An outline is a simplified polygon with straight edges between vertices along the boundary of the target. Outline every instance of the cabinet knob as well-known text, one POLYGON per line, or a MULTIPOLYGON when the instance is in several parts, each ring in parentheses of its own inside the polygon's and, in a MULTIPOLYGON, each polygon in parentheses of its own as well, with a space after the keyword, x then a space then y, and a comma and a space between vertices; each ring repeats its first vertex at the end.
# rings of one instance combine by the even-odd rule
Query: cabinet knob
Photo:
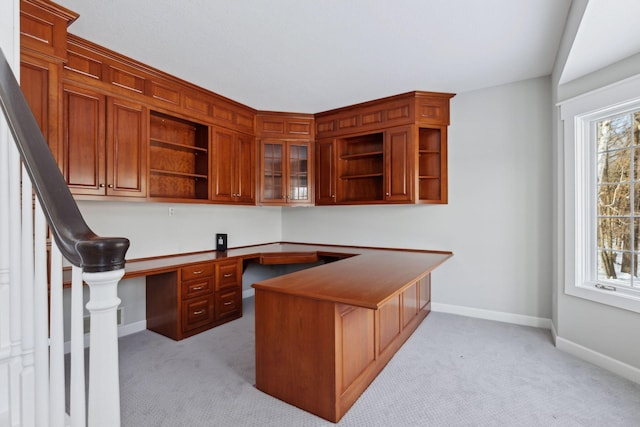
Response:
POLYGON ((389 196, 391 194, 387 192, 386 195, 387 196, 389 196))
POLYGON ((334 193, 333 195, 331 195, 332 198, 336 198, 335 197, 334 193))
POLYGON ((109 184, 108 187, 109 188, 113 188, 113 184, 109 184))
POLYGON ((100 183, 99 186, 100 188, 104 188, 105 186, 105 184, 104 183, 100 183))

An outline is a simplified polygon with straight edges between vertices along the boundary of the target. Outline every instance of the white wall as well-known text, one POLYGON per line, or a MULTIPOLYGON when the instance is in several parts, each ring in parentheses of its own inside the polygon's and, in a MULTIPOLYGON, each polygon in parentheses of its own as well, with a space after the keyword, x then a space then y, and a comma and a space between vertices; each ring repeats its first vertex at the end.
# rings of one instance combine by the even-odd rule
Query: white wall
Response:
POLYGON ((452 99, 449 135, 449 203, 445 205, 389 206, 339 206, 283 209, 283 241, 293 241, 449 250, 454 252, 454 257, 436 270, 433 276, 433 302, 545 319, 551 318, 551 166, 551 90, 549 78, 539 78, 457 95, 452 99))
MULTIPOLYGON (((89 227, 100 236, 125 236, 132 242, 126 258, 131 259, 190 252, 211 250, 215 248, 215 233, 227 233, 229 247, 267 243, 281 240, 281 207, 254 207, 216 205, 125 202, 79 201, 78 205, 89 227), (174 207, 174 216, 168 215, 169 207, 174 207)), ((146 283, 144 278, 135 278, 122 281, 118 287, 118 293, 124 312, 124 322, 126 327, 121 333, 134 332, 145 323, 146 315, 146 283)), ((277 274, 267 269, 249 268, 242 287, 247 288, 254 282, 277 274)), ((68 331, 69 319, 65 319, 65 326, 68 331)))
MULTIPOLYGON (((564 141, 562 127, 557 108, 554 108, 554 120, 553 125, 556 142, 554 165, 554 190, 556 203, 554 205, 554 288, 555 297, 554 314, 554 325, 557 335, 556 340, 558 347, 640 382, 640 314, 564 294, 564 257, 563 164, 562 154, 564 141)), ((604 86, 639 73, 640 55, 633 56, 590 74, 560 86, 558 83, 587 3, 587 0, 574 0, 571 9, 552 76, 552 90, 554 103, 604 86)), ((625 38, 622 31, 621 38, 625 38)))
POLYGON ((89 227, 100 236, 121 236, 129 238, 131 245, 126 257, 130 259, 189 252, 211 250, 215 248, 215 233, 228 233, 228 247, 234 247, 279 241, 281 237, 281 207, 268 207, 192 204, 179 204, 127 202, 81 201, 78 205, 89 227), (174 207, 174 216, 169 216, 169 207, 174 207))

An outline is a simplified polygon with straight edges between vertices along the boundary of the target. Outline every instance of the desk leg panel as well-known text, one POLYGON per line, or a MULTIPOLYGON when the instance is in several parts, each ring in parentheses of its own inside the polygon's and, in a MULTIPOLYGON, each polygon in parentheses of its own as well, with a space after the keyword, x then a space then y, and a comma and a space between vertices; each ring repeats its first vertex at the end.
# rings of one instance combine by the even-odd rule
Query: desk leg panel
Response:
POLYGON ((255 312, 256 388, 279 399, 329 420, 337 420, 335 334, 335 307, 334 303, 289 295, 260 289, 255 290, 255 312))

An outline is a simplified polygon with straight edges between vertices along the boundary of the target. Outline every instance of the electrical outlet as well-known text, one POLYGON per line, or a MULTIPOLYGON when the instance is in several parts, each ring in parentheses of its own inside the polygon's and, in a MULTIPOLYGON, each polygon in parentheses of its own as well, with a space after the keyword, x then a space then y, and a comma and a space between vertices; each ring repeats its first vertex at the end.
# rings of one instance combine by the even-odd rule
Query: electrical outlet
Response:
POLYGON ((169 207, 168 211, 168 215, 170 216, 174 216, 175 214, 175 208, 173 207, 169 207))

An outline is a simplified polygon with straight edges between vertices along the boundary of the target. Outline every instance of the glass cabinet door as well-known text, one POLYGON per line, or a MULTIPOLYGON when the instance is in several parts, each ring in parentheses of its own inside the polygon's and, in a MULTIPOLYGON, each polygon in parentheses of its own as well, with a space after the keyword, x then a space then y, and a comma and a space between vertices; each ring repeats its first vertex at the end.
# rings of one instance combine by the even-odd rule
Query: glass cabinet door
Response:
POLYGON ((262 199, 269 201, 285 201, 284 185, 283 156, 283 143, 264 143, 262 147, 262 199))
POLYGON ((309 172, 308 168, 309 152, 309 146, 306 144, 298 144, 290 143, 288 146, 289 165, 288 174, 288 180, 289 186, 287 203, 310 202, 309 185, 309 172))

